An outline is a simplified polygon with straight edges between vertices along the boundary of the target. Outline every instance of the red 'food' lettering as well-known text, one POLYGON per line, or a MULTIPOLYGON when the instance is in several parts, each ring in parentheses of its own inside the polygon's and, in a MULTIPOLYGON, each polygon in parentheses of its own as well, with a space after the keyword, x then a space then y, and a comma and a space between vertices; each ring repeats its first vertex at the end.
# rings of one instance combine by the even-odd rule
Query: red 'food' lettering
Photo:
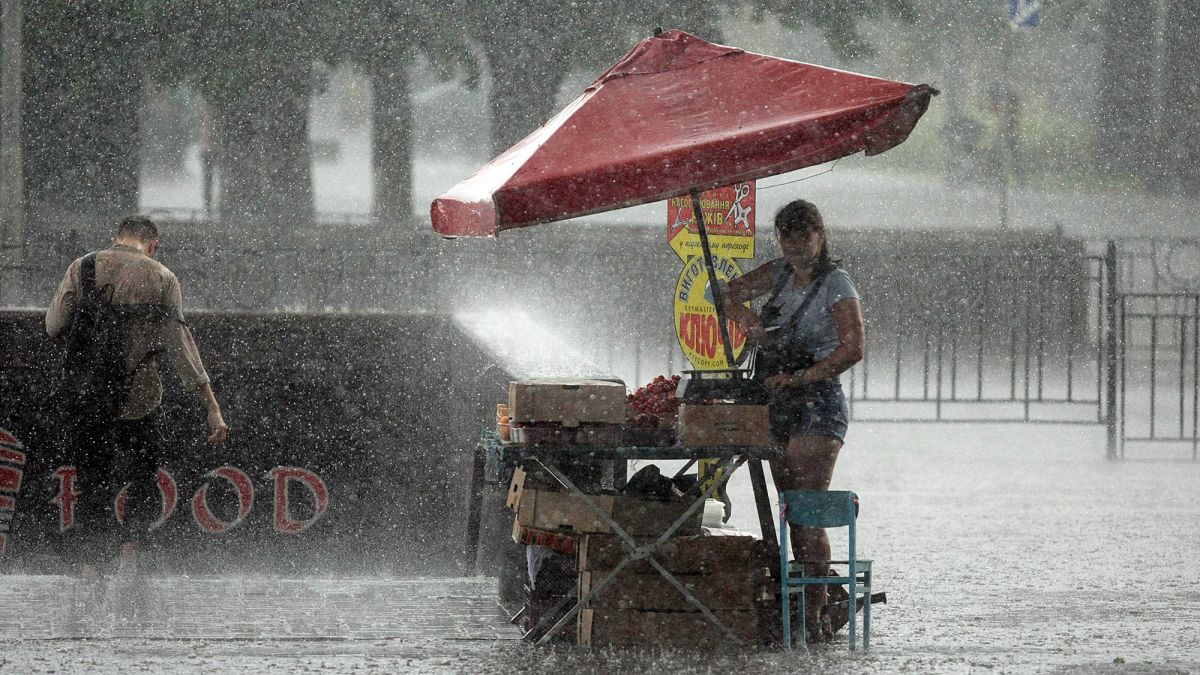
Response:
POLYGON ((22 470, 12 467, 4 466, 0 466, 0 490, 15 493, 19 493, 23 474, 22 470))
POLYGON ((193 496, 191 501, 194 520, 201 528, 211 533, 220 533, 235 527, 243 521, 250 512, 254 499, 253 485, 248 475, 234 467, 224 466, 207 473, 205 477, 222 478, 229 482, 238 494, 238 514, 232 521, 226 522, 216 517, 209 508, 207 500, 208 483, 203 484, 193 496))
POLYGON ((57 495, 49 501, 59 506, 59 531, 64 532, 74 527, 75 523, 74 507, 82 493, 75 490, 75 483, 77 476, 77 469, 73 466, 65 466, 57 469, 54 473, 59 482, 59 489, 57 495))
MULTIPOLYGON (((276 530, 286 533, 302 532, 322 517, 330 506, 330 493, 324 481, 318 474, 302 468, 279 466, 267 473, 266 477, 275 483, 274 524, 276 530), (313 504, 312 515, 306 519, 299 519, 292 515, 289 490, 292 481, 300 483, 311 496, 313 504)), ((223 466, 204 474, 203 478, 222 478, 233 487, 239 503, 236 518, 226 522, 217 517, 209 505, 209 482, 203 483, 191 497, 192 518, 203 531, 218 533, 234 528, 247 518, 252 509, 255 498, 253 482, 245 472, 233 466, 223 466)), ((75 528, 77 522, 75 510, 82 493, 76 489, 79 474, 76 466, 62 466, 53 473, 58 482, 58 492, 49 502, 58 506, 60 533, 75 528)), ((160 517, 147 527, 151 530, 157 529, 168 521, 176 509, 179 499, 177 481, 167 470, 159 468, 155 477, 161 500, 160 517)), ((125 484, 114 498, 114 511, 118 523, 125 524, 129 484, 125 484)), ((0 496, 0 510, 13 510, 15 499, 0 496)), ((7 482, 19 486, 19 476, 7 482)))
MULTIPOLYGON (((159 518, 148 526, 148 530, 154 530, 162 526, 173 513, 177 505, 178 497, 177 485, 172 475, 162 468, 158 468, 156 474, 156 483, 161 499, 161 509, 159 518)), ((119 492, 114 501, 114 511, 117 520, 121 525, 125 525, 126 506, 130 484, 126 483, 119 492)))
POLYGON ((329 494, 326 485, 318 475, 310 471, 295 467, 280 467, 270 470, 269 475, 274 479, 275 489, 275 527, 276 531, 293 533, 302 531, 316 522, 328 508, 329 494), (307 488, 315 502, 314 514, 305 521, 292 518, 288 488, 291 481, 298 481, 307 488))

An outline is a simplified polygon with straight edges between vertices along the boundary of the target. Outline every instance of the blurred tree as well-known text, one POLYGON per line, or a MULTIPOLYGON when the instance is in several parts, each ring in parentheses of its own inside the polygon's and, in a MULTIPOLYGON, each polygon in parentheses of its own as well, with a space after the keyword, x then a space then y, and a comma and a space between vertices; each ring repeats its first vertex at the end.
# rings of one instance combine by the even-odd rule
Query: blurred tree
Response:
POLYGON ((142 89, 141 66, 146 36, 143 25, 135 19, 132 0, 80 0, 76 2, 25 1, 25 108, 23 118, 23 144, 26 199, 31 209, 46 212, 49 219, 63 213, 100 215, 106 217, 137 209, 139 176, 137 111, 142 89))
POLYGON ((491 120, 491 141, 494 155, 506 149, 543 123, 555 112, 557 92, 568 72, 597 54, 612 51, 618 34, 628 25, 628 3, 612 0, 583 3, 570 3, 553 0, 491 4, 466 1, 456 2, 455 13, 462 30, 479 42, 489 70, 491 85, 488 101, 491 120))
POLYGON ((1151 132, 1154 121, 1152 87, 1154 80, 1157 0, 1105 0, 1102 15, 1103 46, 1096 106, 1096 122, 1095 165, 1101 172, 1122 177, 1135 177, 1145 171, 1153 157, 1153 138, 1151 132))
POLYGON ((147 62, 152 76, 167 83, 188 83, 195 86, 214 110, 216 152, 221 173, 220 219, 261 234, 265 238, 311 221, 314 214, 307 109, 313 85, 313 63, 328 48, 329 28, 320 23, 322 3, 312 0, 259 3, 230 0, 202 3, 184 0, 142 0, 141 14, 156 39, 153 46, 155 58, 147 62))
POLYGON ((1158 126, 1161 155, 1165 171, 1173 180, 1162 182, 1151 182, 1152 186, 1175 184, 1188 196, 1200 196, 1200 89, 1197 85, 1197 74, 1200 70, 1200 15, 1194 2, 1187 0, 1167 0, 1167 14, 1165 22, 1165 53, 1163 75, 1163 119, 1158 126))
POLYGON ((816 0, 800 3, 789 0, 750 0, 749 3, 758 16, 771 16, 779 20, 782 25, 789 28, 813 27, 820 31, 830 46, 839 57, 850 61, 875 54, 875 47, 860 33, 858 25, 861 19, 890 16, 911 24, 916 14, 911 0, 816 0))
POLYGON ((316 61, 361 63, 374 81, 376 215, 393 222, 411 216, 411 130, 413 125, 407 67, 418 53, 449 74, 466 71, 468 84, 477 80, 478 66, 469 44, 475 40, 491 72, 490 108, 494 150, 503 150, 546 120, 556 110, 556 95, 566 75, 581 67, 600 70, 657 26, 685 29, 709 39, 720 39, 720 24, 726 11, 748 5, 761 16, 772 15, 791 27, 807 23, 820 27, 838 52, 853 57, 870 51, 855 29, 855 18, 885 11, 903 14, 907 2, 818 2, 795 8, 781 0, 716 0, 678 5, 610 0, 576 3, 542 0, 494 5, 458 0, 403 2, 392 0, 272 0, 264 3, 245 0, 82 0, 27 3, 27 123, 25 164, 30 202, 52 202, 70 208, 128 210, 136 209, 139 172, 137 106, 145 73, 161 83, 194 85, 214 110, 221 180, 220 217, 253 230, 281 231, 312 220, 313 198, 307 119, 316 61))
POLYGON ((908 0, 825 0, 801 4, 782 0, 706 0, 690 3, 639 3, 628 0, 594 0, 590 2, 563 2, 556 0, 535 0, 494 5, 460 0, 452 11, 465 31, 480 42, 491 74, 490 108, 493 152, 500 153, 545 122, 556 110, 556 95, 567 74, 581 67, 592 69, 606 68, 637 41, 651 35, 654 27, 685 30, 709 40, 721 40, 720 26, 729 11, 748 5, 757 17, 773 16, 789 27, 812 25, 821 30, 837 53, 851 59, 871 53, 871 48, 856 29, 858 18, 889 13, 907 19, 911 14, 908 0))
POLYGON ((363 66, 371 80, 373 97, 372 166, 375 183, 373 211, 378 220, 388 223, 407 223, 413 216, 413 108, 409 69, 416 58, 424 55, 446 79, 464 72, 467 86, 474 88, 478 79, 478 65, 466 39, 459 31, 447 30, 449 3, 432 0, 412 0, 402 3, 389 0, 359 0, 328 4, 325 8, 327 22, 334 32, 330 47, 333 61, 348 61, 363 66))
POLYGON ((386 223, 406 222, 412 217, 412 108, 408 68, 418 53, 423 54, 448 74, 458 66, 466 67, 468 84, 477 69, 466 42, 445 29, 447 4, 430 1, 359 0, 279 2, 263 6, 238 0, 203 4, 182 0, 160 2, 153 18, 164 57, 156 62, 155 76, 164 81, 193 84, 216 110, 216 130, 222 176, 221 218, 271 225, 274 230, 311 219, 313 203, 307 121, 309 100, 315 86, 323 86, 323 78, 313 72, 314 63, 350 62, 364 67, 373 84, 372 166, 375 183, 373 212, 386 223))

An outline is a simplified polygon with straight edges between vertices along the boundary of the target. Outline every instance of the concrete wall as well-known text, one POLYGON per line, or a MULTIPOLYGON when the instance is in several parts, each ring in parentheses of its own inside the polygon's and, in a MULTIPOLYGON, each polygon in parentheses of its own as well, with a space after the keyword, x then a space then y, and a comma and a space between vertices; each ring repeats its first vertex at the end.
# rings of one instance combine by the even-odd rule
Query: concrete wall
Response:
MULTIPOLYGON (((163 465, 178 483, 179 505, 156 535, 170 567, 194 573, 237 570, 288 573, 343 571, 359 573, 427 574, 453 571, 460 557, 469 462, 480 428, 493 420, 495 402, 503 400, 509 373, 450 317, 441 315, 255 314, 193 312, 189 318, 232 429, 228 445, 216 450, 204 444, 205 421, 198 403, 184 393, 166 367, 167 396, 162 409, 166 439, 163 465), (302 533, 277 532, 272 469, 280 466, 304 468, 320 476, 329 491, 329 509, 302 533), (200 530, 188 504, 200 484, 209 483, 208 500, 219 519, 234 520, 238 498, 227 482, 202 475, 224 465, 236 467, 252 479, 255 495, 250 515, 232 530, 214 535, 200 530)), ((45 404, 58 351, 44 336, 41 312, 11 311, 0 313, 0 423, 26 442, 30 458, 10 549, 16 569, 53 570, 57 564, 59 508, 51 502, 60 487, 53 473, 60 463, 53 445, 57 414, 45 404)), ((290 485, 292 518, 303 521, 314 514, 314 496, 295 480, 290 485)))
MULTIPOLYGON (((686 367, 678 350, 672 316, 672 296, 683 264, 668 247, 663 226, 591 226, 585 221, 571 221, 506 232, 493 240, 444 240, 429 234, 402 234, 389 230, 349 226, 302 233, 266 246, 251 244, 233 232, 216 233, 188 223, 164 224, 164 246, 160 258, 182 278, 186 307, 225 310, 440 312, 493 309, 532 316, 589 359, 633 382, 686 367)), ((1084 242, 1047 233, 851 230, 830 227, 830 244, 859 284, 872 343, 887 347, 896 336, 919 339, 930 332, 980 333, 989 349, 1008 354, 1013 329, 1034 326, 1044 349, 1051 353, 1086 337, 1090 282, 1084 242)), ((107 231, 39 229, 26 264, 26 301, 34 307, 46 305, 68 261, 108 241, 107 231)), ((778 254, 768 226, 758 238, 758 259, 741 264, 743 271, 778 254)))

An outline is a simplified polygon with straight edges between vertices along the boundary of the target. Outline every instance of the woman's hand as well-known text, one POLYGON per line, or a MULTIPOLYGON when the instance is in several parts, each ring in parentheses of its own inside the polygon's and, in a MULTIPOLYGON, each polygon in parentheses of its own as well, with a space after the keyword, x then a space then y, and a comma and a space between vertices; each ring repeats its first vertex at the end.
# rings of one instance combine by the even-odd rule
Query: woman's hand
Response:
POLYGON ((739 306, 746 311, 735 314, 732 318, 747 337, 752 340, 759 341, 765 336, 765 331, 761 319, 751 311, 739 306))
POLYGON ((785 373, 779 373, 769 377, 765 380, 765 384, 769 389, 777 391, 799 387, 806 384, 801 376, 785 373))

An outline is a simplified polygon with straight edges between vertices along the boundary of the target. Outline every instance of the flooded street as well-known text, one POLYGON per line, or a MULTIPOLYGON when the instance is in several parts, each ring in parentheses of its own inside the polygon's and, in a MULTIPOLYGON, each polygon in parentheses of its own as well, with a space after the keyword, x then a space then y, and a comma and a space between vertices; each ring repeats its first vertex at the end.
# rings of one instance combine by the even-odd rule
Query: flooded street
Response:
MULTIPOLYGON (((457 2, 111 3, 0 1, 0 427, 12 434, 0 462, 0 674, 69 672, 692 673, 1200 673, 1200 226, 1199 1, 955 2, 457 2), (580 642, 693 640, 685 649, 533 647, 499 605, 515 600, 507 561, 524 555, 535 578, 545 558, 507 542, 515 517, 496 503, 520 493, 517 531, 604 531, 523 497, 554 486, 513 481, 511 450, 477 442, 494 429, 524 447, 633 444, 671 437, 690 448, 768 447, 768 428, 792 450, 775 461, 791 484, 854 491, 861 498, 857 555, 874 560, 872 589, 888 597, 874 612, 869 654, 847 653, 847 630, 831 643, 791 652, 712 641, 637 580, 578 618, 580 642), (117 538, 114 521, 154 540, 123 555, 145 575, 82 577, 117 538), (777 391, 769 398, 728 381, 638 389, 654 378, 739 367, 777 391), (522 388, 552 392, 551 403, 517 405, 522 388)), ((749 556, 682 570, 728 596, 739 627, 760 628, 769 577, 749 556)), ((748 467, 730 480, 731 529, 761 536, 748 467)), ((527 591, 528 603, 592 583, 586 542, 569 541, 582 565, 557 557, 567 589, 527 591)), ((847 557, 844 533, 833 531, 833 559, 847 557)))
MULTIPOLYGON (((701 672, 808 670, 812 672, 1132 672, 1183 673, 1200 671, 1200 651, 1194 645, 1194 627, 1200 624, 1200 569, 1193 563, 1200 550, 1200 507, 1193 495, 1200 473, 1189 448, 1179 447, 1178 459, 1139 461, 1136 447, 1124 462, 1105 461, 1103 428, 1056 425, 909 425, 853 424, 831 488, 855 490, 861 496, 860 541, 862 556, 876 560, 877 586, 888 593, 888 604, 877 607, 869 656, 845 654, 845 637, 813 654, 718 649, 716 653, 559 648, 547 651, 524 644, 496 612, 493 578, 404 579, 156 578, 150 583, 151 614, 139 625, 111 621, 89 607, 82 581, 47 576, 4 577, 0 589, 0 636, 6 643, 0 672, 208 671, 271 672, 632 672, 654 670, 701 672)), ((734 526, 750 532, 755 525, 747 472, 734 475, 734 526)))

